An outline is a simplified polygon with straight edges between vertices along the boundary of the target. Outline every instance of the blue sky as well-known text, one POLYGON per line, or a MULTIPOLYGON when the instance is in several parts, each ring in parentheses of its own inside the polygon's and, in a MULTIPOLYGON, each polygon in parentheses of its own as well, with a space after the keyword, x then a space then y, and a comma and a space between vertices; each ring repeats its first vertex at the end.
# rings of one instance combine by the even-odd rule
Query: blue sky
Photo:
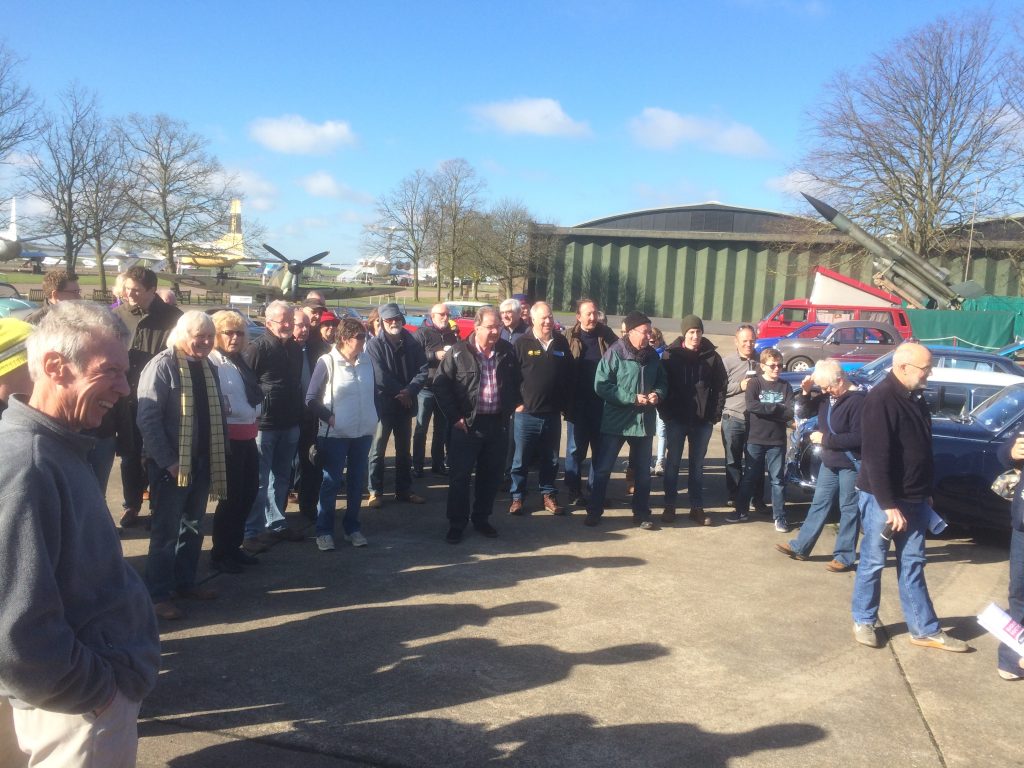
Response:
MULTIPOLYGON (((21 79, 51 104, 73 79, 97 92, 107 115, 166 112, 205 136, 223 165, 238 176, 246 195, 245 216, 262 220, 270 243, 286 254, 300 257, 330 248, 329 262, 348 265, 358 259, 361 227, 374 219, 374 201, 418 168, 431 171, 447 158, 464 157, 486 182, 485 200, 520 199, 538 219, 565 226, 626 211, 709 200, 771 210, 802 210, 785 182, 805 147, 806 116, 835 72, 860 68, 892 41, 943 14, 968 12, 979 4, 938 0, 720 0, 716 2, 629 2, 624 0, 415 2, 68 2, 11 4, 5 8, 0 36, 24 60, 21 79)), ((1016 3, 999 0, 989 6, 1005 18, 1016 3)))

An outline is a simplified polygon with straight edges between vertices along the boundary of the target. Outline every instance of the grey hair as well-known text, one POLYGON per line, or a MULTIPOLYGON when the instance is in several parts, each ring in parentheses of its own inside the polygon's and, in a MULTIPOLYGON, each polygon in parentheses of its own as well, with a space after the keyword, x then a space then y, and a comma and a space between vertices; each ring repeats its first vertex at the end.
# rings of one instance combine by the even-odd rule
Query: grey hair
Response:
POLYGON ((88 362, 90 348, 95 341, 106 338, 115 339, 127 347, 131 335, 123 321, 106 306, 85 301, 63 301, 52 306, 40 322, 36 331, 29 336, 26 342, 29 372, 33 382, 44 378, 43 365, 44 355, 49 352, 57 352, 75 368, 82 371, 88 362))
POLYGON ((279 299, 273 301, 269 304, 267 306, 264 312, 264 317, 269 317, 278 310, 288 313, 294 311, 294 308, 287 302, 279 299))
POLYGON ((213 319, 202 310, 191 310, 182 314, 173 328, 168 335, 166 345, 168 349, 176 349, 186 338, 198 331, 205 332, 213 335, 217 332, 213 319))
POLYGON ((501 302, 499 306, 499 312, 510 311, 519 311, 520 307, 520 303, 517 299, 509 298, 501 302))
POLYGON ((475 314, 474 321, 474 327, 479 327, 482 325, 484 318, 488 315, 493 315, 498 323, 500 324, 500 318, 499 311, 489 304, 478 308, 475 314))
POLYGON ((812 376, 812 381, 823 389, 835 386, 847 379, 839 361, 833 358, 825 358, 816 362, 812 376))

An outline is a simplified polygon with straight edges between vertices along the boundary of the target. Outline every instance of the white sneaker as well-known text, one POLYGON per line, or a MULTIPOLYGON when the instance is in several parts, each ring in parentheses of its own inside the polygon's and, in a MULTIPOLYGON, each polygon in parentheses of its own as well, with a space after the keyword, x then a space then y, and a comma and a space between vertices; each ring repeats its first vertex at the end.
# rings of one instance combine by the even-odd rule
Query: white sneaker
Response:
POLYGON ((367 546, 368 542, 364 535, 361 532, 357 531, 353 533, 345 536, 345 540, 351 543, 352 547, 363 547, 367 546))
POLYGON ((653 475, 657 477, 662 477, 664 474, 664 467, 662 462, 658 461, 655 465, 653 469, 653 475))
POLYGON ((335 550, 335 543, 332 535, 327 534, 325 535, 320 535, 316 537, 316 543, 319 550, 325 552, 335 550))

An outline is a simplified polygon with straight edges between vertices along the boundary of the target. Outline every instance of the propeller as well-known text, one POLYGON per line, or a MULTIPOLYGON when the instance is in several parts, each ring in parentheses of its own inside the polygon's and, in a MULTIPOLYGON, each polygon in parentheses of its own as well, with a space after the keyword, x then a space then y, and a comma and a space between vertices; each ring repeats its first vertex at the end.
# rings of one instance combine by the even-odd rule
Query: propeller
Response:
MULTIPOLYGON (((264 243, 263 245, 264 249, 286 264, 288 272, 293 276, 290 282, 290 300, 294 302, 297 298, 299 290, 299 284, 301 275, 304 269, 319 261, 328 255, 330 251, 324 251, 303 260, 289 259, 277 250, 269 245, 264 243)), ((285 294, 287 291, 283 283, 282 290, 285 294)))

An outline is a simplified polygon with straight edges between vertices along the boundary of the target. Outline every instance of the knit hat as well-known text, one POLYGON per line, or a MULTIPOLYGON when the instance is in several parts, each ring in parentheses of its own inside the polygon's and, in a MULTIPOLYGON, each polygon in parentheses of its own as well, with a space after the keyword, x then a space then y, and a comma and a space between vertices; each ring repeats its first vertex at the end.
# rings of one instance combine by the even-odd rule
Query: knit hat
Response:
POLYGON ((394 318, 401 318, 404 322, 404 315, 397 303, 392 302, 380 306, 379 310, 379 314, 382 322, 394 318))
POLYGON ((328 324, 338 325, 340 321, 339 317, 333 312, 329 310, 323 310, 320 315, 320 325, 330 325, 328 324))
POLYGON ((23 365, 27 364, 26 340, 36 328, 21 320, 13 318, 2 318, 0 322, 0 376, 5 375, 23 365))
POLYGON ((703 335, 704 330, 704 326, 701 318, 694 314, 691 314, 684 317, 681 322, 681 332, 684 336, 689 329, 699 329, 703 335))
POLYGON ((651 324, 651 320, 643 313, 635 310, 627 314, 623 319, 623 323, 627 332, 641 325, 647 324, 651 324))

